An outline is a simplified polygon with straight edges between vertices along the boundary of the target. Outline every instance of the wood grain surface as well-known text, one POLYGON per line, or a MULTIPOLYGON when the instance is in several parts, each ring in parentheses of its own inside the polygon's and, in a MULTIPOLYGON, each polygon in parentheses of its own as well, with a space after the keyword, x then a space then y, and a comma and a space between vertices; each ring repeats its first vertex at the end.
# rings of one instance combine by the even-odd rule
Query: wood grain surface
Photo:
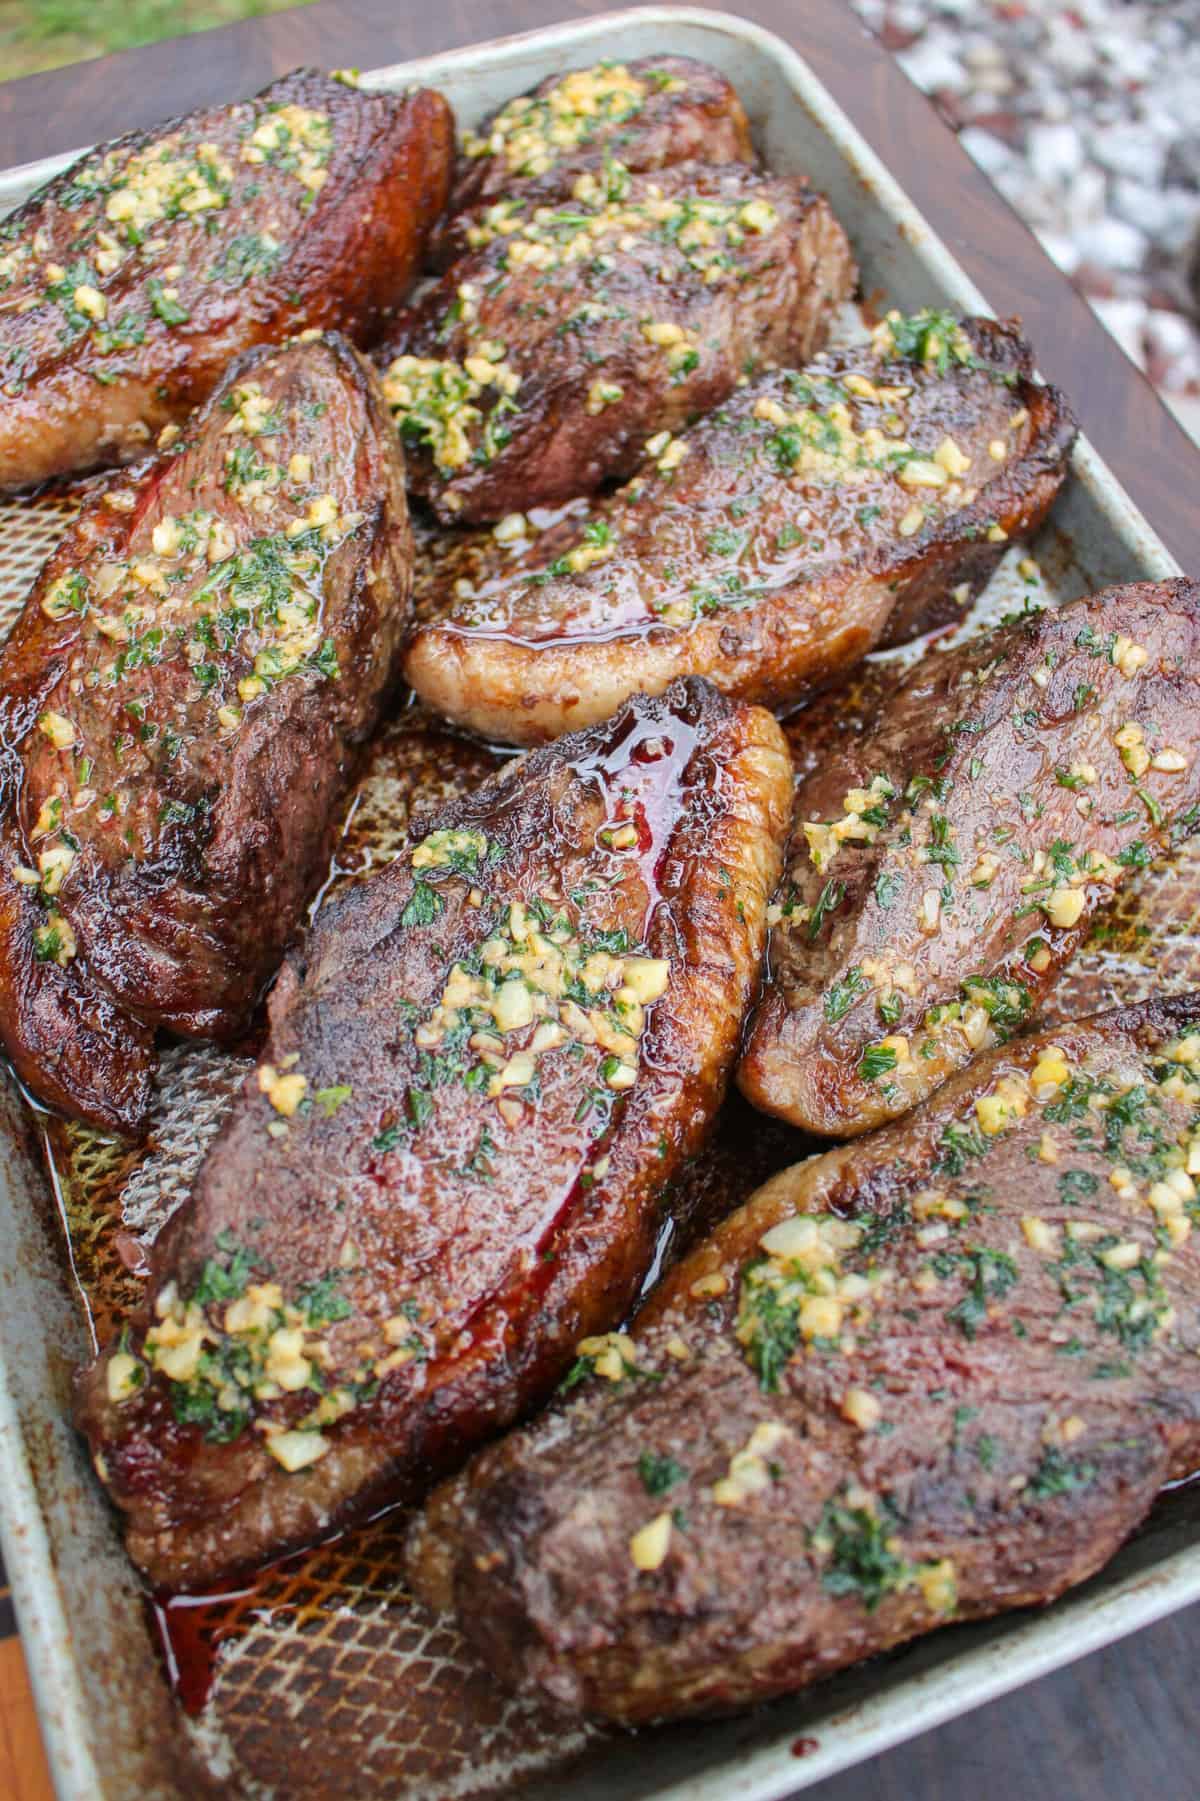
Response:
MULTIPOLYGON (((973 165, 926 101, 839 0, 748 0, 737 10, 789 39, 800 49, 1000 314, 1021 316, 1045 374, 1068 392, 1089 436, 1186 569, 1200 573, 1200 454, 1026 228, 973 165)), ((1200 1793, 1194 1748, 1195 1670, 1200 1664, 1200 1609, 1192 1609, 806 1793, 827 1801, 1009 1801, 1193 1801, 1200 1793)), ((250 92, 298 63, 371 67, 611 9, 594 0, 320 0, 307 8, 0 86, 0 167, 73 148, 208 102, 250 92)), ((50 1791, 15 1642, 0 1643, 0 1796, 17 1801, 48 1801, 50 1791)))

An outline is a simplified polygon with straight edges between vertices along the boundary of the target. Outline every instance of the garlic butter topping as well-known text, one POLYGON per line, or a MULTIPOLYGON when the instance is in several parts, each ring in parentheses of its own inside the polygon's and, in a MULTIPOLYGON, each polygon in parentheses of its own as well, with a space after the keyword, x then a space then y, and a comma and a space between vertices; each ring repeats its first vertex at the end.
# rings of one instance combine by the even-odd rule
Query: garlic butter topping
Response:
MULTIPOLYGON (((776 207, 763 196, 726 202, 697 190, 672 191, 643 177, 633 181, 621 164, 610 162, 602 178, 587 173, 577 180, 571 201, 531 207, 509 199, 492 204, 467 230, 472 248, 493 247, 480 279, 461 282, 437 333, 439 340, 467 335, 451 356, 402 354, 386 370, 383 389, 403 438, 426 446, 438 468, 447 473, 490 462, 510 441, 528 372, 511 360, 508 345, 477 327, 483 289, 490 298, 502 294, 509 276, 527 269, 541 277, 557 271, 580 284, 580 301, 569 321, 580 332, 602 323, 622 324, 660 355, 672 380, 682 380, 700 365, 705 346, 686 322, 646 304, 636 314, 607 294, 606 280, 620 255, 649 250, 664 281, 685 276, 696 289, 736 280, 745 272, 744 246, 771 236, 780 224, 776 207)), ((598 370, 587 391, 585 409, 591 417, 620 405, 625 389, 598 370)))
MULTIPOLYGON (((155 339, 194 328, 197 308, 274 272, 287 251, 289 238, 315 203, 329 175, 336 134, 331 116, 322 110, 263 98, 228 109, 220 121, 180 126, 135 147, 117 145, 84 158, 59 185, 45 224, 28 241, 8 242, 22 228, 19 217, 0 223, 0 314, 8 315, 10 351, 0 362, 0 393, 18 396, 32 371, 26 333, 49 334, 56 343, 87 349, 91 379, 105 386, 128 378, 155 339)), ((149 431, 133 421, 129 443, 149 431)))
POLYGON ((685 82, 662 71, 649 71, 644 78, 635 75, 622 63, 604 63, 571 72, 540 96, 520 96, 507 103, 491 120, 485 133, 467 132, 461 148, 472 160, 487 156, 501 156, 508 170, 515 176, 535 176, 549 171, 560 157, 587 142, 601 127, 630 119, 639 114, 651 92, 684 92, 685 82))
MULTIPOLYGON (((904 1310, 917 1298, 944 1305, 947 1323, 969 1340, 989 1326, 1026 1333, 1012 1309, 1021 1304, 1021 1252, 1034 1250, 1062 1291, 1065 1321, 1087 1320, 1130 1358, 1171 1331, 1177 1320, 1162 1277, 1200 1210, 1195 1179, 1200 1173, 1200 1032, 1169 1041, 1144 1068, 1075 1058, 1058 1042, 1044 1045, 1029 1065, 1002 1069, 964 1114, 944 1125, 932 1172, 945 1183, 893 1201, 881 1219, 800 1213, 769 1228, 760 1240, 761 1255, 743 1268, 734 1334, 765 1392, 779 1390, 789 1364, 810 1355, 853 1357, 863 1335, 882 1329, 881 1310, 904 1310), (1034 1148, 1035 1163, 1052 1166, 1061 1199, 1053 1221, 1034 1211, 1007 1221, 999 1231, 987 1227, 988 1160, 992 1147, 1019 1130, 1034 1148), (1122 1203, 1124 1221, 1088 1219, 1089 1197, 1103 1207, 1105 1187, 1122 1203)), ((849 1388, 841 1412, 863 1431, 876 1427, 885 1412, 877 1395, 849 1388)))
MULTIPOLYGON (((961 647, 936 699, 940 723, 918 742, 917 761, 873 773, 864 773, 856 752, 846 760, 854 788, 815 775, 803 791, 786 877, 768 915, 804 985, 817 979, 817 962, 833 950, 833 968, 821 966, 811 1029, 829 1036, 868 1092, 852 1102, 874 1123, 913 1104, 981 1049, 1010 1038, 1029 1019, 1047 974, 1069 954, 1071 939, 1129 878, 1197 826, 1193 757, 1183 732, 1158 711, 1174 705, 1161 677, 1177 654, 1169 626, 1143 644, 1128 632, 1097 631, 1092 610, 1081 606, 1065 619, 1034 609, 1010 619, 1001 634, 961 647), (814 817, 839 805, 840 818, 814 817)), ((879 722, 885 743, 896 742, 886 706, 879 722)), ((870 771, 870 734, 862 742, 870 771)), ((901 692, 899 718, 911 703, 901 692)))
MULTIPOLYGON (((414 1039, 420 1050, 433 1051, 466 1033, 466 1048, 475 1054, 476 1085, 492 1098, 533 1085, 543 1055, 570 1045, 596 1047, 601 1051, 600 1074, 607 1090, 621 1094, 636 1082, 638 1046, 650 1007, 666 992, 670 974, 667 960, 630 952, 625 934, 609 935, 602 941, 575 922, 561 905, 539 898, 508 901, 493 929, 469 960, 454 962, 439 1001, 415 1029, 414 1039)), ((482 883, 490 866, 503 860, 504 848, 476 830, 431 832, 410 854, 414 872, 458 872, 482 883)), ((437 917, 441 895, 419 882, 410 906, 416 924, 437 917)), ((609 834, 612 850, 627 849, 620 823, 609 834)))
POLYGON ((502 421, 515 410, 520 378, 504 359, 504 346, 482 339, 462 362, 405 355, 394 360, 383 377, 383 391, 403 438, 425 444, 440 468, 449 471, 465 467, 477 447, 482 460, 489 461, 512 435, 502 421), (486 420, 480 401, 486 398, 489 410, 486 420))
MULTIPOLYGON (((364 518, 314 476, 312 456, 286 448, 300 424, 300 413, 264 379, 240 383, 226 398, 224 490, 233 506, 221 513, 204 508, 162 513, 122 557, 100 553, 47 584, 40 610, 70 649, 69 674, 33 728, 55 760, 41 759, 38 811, 27 827, 34 852, 10 873, 47 904, 60 894, 80 849, 82 827, 94 838, 109 830, 115 857, 144 856, 164 831, 193 822, 205 801, 170 799, 172 769, 185 769, 189 744, 196 733, 230 746, 242 730, 249 710, 281 682, 302 679, 323 684, 340 679, 338 652, 324 615, 324 568, 330 556, 357 531, 364 518), (168 790, 151 815, 138 809, 139 777, 149 773, 168 790), (176 672, 169 682, 155 677, 165 664, 176 672)), ((59 904, 34 933, 37 958, 65 966, 77 953, 77 940, 59 904)))
MULTIPOLYGON (((397 925, 404 931, 438 926, 451 884, 466 885, 465 914, 492 922, 472 949, 449 963, 437 1002, 423 1008, 403 1002, 400 1029, 408 1034, 416 1056, 399 1116, 375 1097, 339 1080, 322 1087, 296 1051, 259 1065, 255 1075, 268 1143, 337 1118, 339 1133, 362 1131, 362 1154, 373 1171, 394 1168, 390 1154, 412 1149, 421 1154, 420 1133, 436 1119, 437 1090, 450 1081, 473 1096, 481 1127, 475 1151, 461 1173, 491 1181, 487 1158, 501 1135, 538 1102, 550 1055, 563 1052, 579 1091, 575 1123, 584 1141, 583 1184, 603 1180, 610 1163, 603 1142, 610 1118, 639 1076, 639 1044, 652 1009, 669 989, 670 964, 637 948, 624 930, 599 930, 574 917, 578 908, 537 895, 523 901, 501 891, 506 846, 479 827, 434 828, 407 851, 413 886, 397 925)), ((191 1289, 163 1288, 140 1354, 125 1343, 110 1358, 105 1379, 110 1400, 121 1406, 139 1393, 149 1370, 168 1382, 175 1416, 219 1441, 238 1437, 252 1422, 269 1454, 286 1471, 305 1469, 330 1448, 324 1431, 371 1396, 379 1381, 433 1353, 438 1322, 413 1298, 382 1322, 355 1310, 347 1284, 364 1260, 356 1243, 346 1237, 333 1268, 295 1292, 262 1277, 253 1251, 225 1233, 191 1289)), ((625 1371, 629 1339, 611 1334, 582 1342, 579 1357, 616 1381, 625 1371)), ((618 859, 639 841, 619 802, 596 835, 601 848, 618 859)))

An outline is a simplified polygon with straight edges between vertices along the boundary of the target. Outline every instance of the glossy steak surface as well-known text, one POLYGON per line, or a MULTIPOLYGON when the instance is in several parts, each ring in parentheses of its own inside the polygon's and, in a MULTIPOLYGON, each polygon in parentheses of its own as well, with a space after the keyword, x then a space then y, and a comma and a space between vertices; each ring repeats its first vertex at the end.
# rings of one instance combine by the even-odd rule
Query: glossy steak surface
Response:
POLYGON ((163 428, 173 429, 212 391, 237 353, 309 328, 339 328, 360 345, 371 343, 404 297, 449 190, 454 123, 447 102, 429 90, 369 95, 314 71, 297 70, 250 100, 185 116, 149 133, 133 133, 96 148, 0 223, 0 489, 143 456, 163 428))
POLYGON ((239 358, 174 449, 98 486, 42 571, 0 659, 0 748, 4 808, 0 830, 0 1037, 22 1078, 42 1101, 111 1129, 134 1133, 146 1121, 154 1030, 231 1038, 244 1030, 323 871, 358 746, 373 730, 393 681, 408 617, 411 553, 401 458, 372 372, 343 338, 319 338, 239 358))
POLYGON ((417 597, 418 625, 405 663, 410 682, 430 705, 490 737, 527 744, 605 715, 631 691, 658 691, 679 673, 702 673, 727 693, 773 706, 794 701, 842 674, 875 646, 902 641, 959 614, 1009 544, 1037 528, 1063 481, 1075 429, 1061 395, 1032 381, 1030 349, 1010 326, 928 313, 881 324, 873 341, 825 353, 802 370, 760 375, 685 434, 652 440, 641 472, 615 496, 514 548, 489 538, 450 542, 426 564, 417 597))
POLYGON ((849 245, 826 202, 794 179, 762 175, 745 165, 712 166, 691 162, 652 175, 632 176, 618 164, 578 180, 572 195, 555 205, 500 201, 479 216, 466 233, 471 247, 421 300, 376 356, 410 462, 410 480, 445 520, 481 520, 572 498, 633 471, 649 437, 678 429, 727 398, 738 382, 766 367, 803 361, 824 343, 836 306, 850 297, 857 277, 849 245))
POLYGON ((661 1235, 663 1191, 703 1142, 719 1105, 755 985, 790 799, 790 763, 776 722, 695 682, 625 706, 611 722, 534 755, 430 818, 389 867, 330 903, 271 994, 269 1040, 185 1205, 155 1249, 148 1305, 85 1378, 81 1413, 102 1477, 127 1516, 129 1552, 156 1582, 186 1586, 309 1541, 389 1500, 409 1495, 548 1394, 573 1360, 577 1338, 612 1327, 631 1303, 661 1235))
POLYGON ((581 1349, 582 1388, 540 1421, 486 1451, 430 1501, 409 1547, 412 1578, 426 1601, 449 1607, 501 1680, 626 1723, 741 1707, 783 1693, 940 1625, 1047 1601, 1096 1572, 1144 1517, 1165 1481, 1194 1470, 1200 1441, 1193 1370, 1199 1345, 1194 1222, 1200 1157, 1200 1001, 1194 996, 1102 1015, 994 1050, 902 1122, 778 1175, 667 1276, 627 1334, 581 1349))
POLYGON ((980 1051, 1026 1026, 1064 966, 1088 937, 1097 909, 1200 824, 1200 587, 1181 580, 1116 588, 1053 610, 1034 609, 952 651, 926 656, 878 705, 863 734, 824 754, 796 794, 796 820, 769 944, 767 980, 739 1071, 741 1088, 755 1104, 813 1132, 839 1137, 862 1131, 906 1111, 980 1051))

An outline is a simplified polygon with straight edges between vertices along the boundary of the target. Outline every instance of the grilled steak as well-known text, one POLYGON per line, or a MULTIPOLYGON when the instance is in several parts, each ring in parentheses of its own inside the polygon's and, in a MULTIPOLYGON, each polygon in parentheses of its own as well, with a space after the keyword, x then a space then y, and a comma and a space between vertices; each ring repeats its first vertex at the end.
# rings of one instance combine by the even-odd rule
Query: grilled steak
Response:
POLYGON ((717 1109, 754 988, 790 799, 790 766, 776 722, 695 682, 626 706, 611 722, 530 757, 434 816, 394 864, 323 908, 304 956, 287 962, 270 1000, 270 1041, 184 1207, 156 1248, 149 1309, 88 1373, 81 1408, 100 1474, 127 1515, 129 1552, 156 1582, 186 1586, 309 1540, 387 1499, 412 1493, 544 1396, 571 1362, 576 1339, 619 1321, 654 1253, 663 1187, 699 1145, 717 1109))
POLYGON ((314 71, 295 71, 248 101, 187 115, 148 134, 135 132, 89 152, 0 225, 0 489, 144 455, 153 434, 180 421, 211 392, 231 359, 247 347, 309 328, 337 327, 362 344, 371 343, 405 292, 448 192, 454 121, 443 98, 427 90, 402 96, 362 93, 314 71))
POLYGON ((834 751, 797 791, 796 823, 769 946, 769 979, 739 1071, 739 1084, 753 1103, 810 1131, 841 1137, 905 1112, 984 1048, 1020 1029, 1088 932, 1094 914, 1129 877, 1200 823, 1200 586, 1183 580, 1117 588, 1050 612, 1038 609, 949 653, 923 660, 883 702, 868 732, 834 751))
POLYGON ((744 376, 782 361, 803 360, 824 342, 834 305, 849 298, 857 279, 849 244, 825 202, 794 179, 761 175, 743 165, 715 167, 689 162, 653 176, 631 176, 615 165, 603 177, 582 176, 573 199, 558 205, 499 201, 470 228, 471 250, 425 295, 379 354, 385 389, 409 454, 409 481, 445 519, 493 519, 519 508, 569 499, 634 470, 654 432, 676 430, 726 398, 744 376))
POLYGON ((681 161, 754 162, 749 125, 733 87, 717 69, 690 57, 654 56, 625 64, 602 63, 547 78, 531 92, 511 100, 464 136, 449 204, 450 216, 439 235, 438 256, 443 261, 462 249, 474 213, 505 199, 533 203, 570 197, 580 176, 601 176, 614 160, 633 173, 662 169, 681 161))
POLYGON ((994 1051, 902 1123, 779 1175, 669 1275, 629 1332, 580 1360, 594 1372, 571 1405, 486 1451, 432 1499, 411 1543, 411 1572, 422 1598, 453 1609, 503 1681, 539 1687, 565 1706, 630 1722, 738 1708, 788 1691, 941 1624, 1047 1601, 1099 1569, 1143 1518, 1165 1480, 1194 1470, 1200 1447, 1194 1368, 1199 1345, 1193 1224, 1200 1164, 1200 996, 1108 1014, 994 1051))
POLYGON ((0 1039, 24 1080, 42 1100, 110 1129, 134 1132, 144 1121, 154 1029, 229 1038, 243 1030, 322 872, 356 745, 371 732, 391 684, 407 619, 411 560, 401 457, 372 372, 342 338, 331 336, 240 357, 175 449, 101 485, 46 565, 0 659, 0 1039))
POLYGON ((1014 330, 980 318, 960 327, 948 316, 928 313, 880 326, 875 344, 828 352, 804 370, 762 376, 681 438, 652 440, 644 471, 616 497, 544 534, 516 559, 505 545, 475 552, 479 580, 463 573, 425 593, 406 668, 414 688, 437 710, 491 737, 529 743, 606 715, 631 691, 659 692, 678 672, 701 672, 727 693, 773 705, 794 700, 848 667, 877 644, 899 642, 954 614, 991 571, 1005 544, 1037 527, 1063 480, 1074 428, 1061 396, 1030 379, 1030 352, 1014 330))

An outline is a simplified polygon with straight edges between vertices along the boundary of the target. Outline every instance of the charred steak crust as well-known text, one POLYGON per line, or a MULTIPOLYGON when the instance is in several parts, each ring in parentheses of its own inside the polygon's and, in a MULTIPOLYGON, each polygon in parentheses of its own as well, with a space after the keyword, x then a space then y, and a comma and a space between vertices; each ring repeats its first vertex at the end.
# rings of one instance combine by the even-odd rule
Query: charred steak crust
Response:
POLYGON ((83 1377, 79 1412, 101 1475, 127 1516, 129 1553, 154 1581, 183 1587, 304 1543, 387 1499, 410 1495, 545 1397, 572 1362, 576 1341, 618 1322, 654 1255, 665 1187, 702 1142, 718 1108, 759 972, 766 908, 790 809, 790 766, 776 722, 694 681, 628 704, 611 722, 529 757, 423 823, 398 860, 321 911, 305 954, 287 962, 270 999, 270 1042, 184 1207, 156 1249, 147 1310, 83 1377))
POLYGON ((492 738, 529 743, 606 715, 631 691, 657 692, 679 673, 702 673, 724 692, 772 706, 792 702, 844 671, 875 646, 913 636, 954 614, 986 578, 1007 545, 1036 530, 1063 481, 1076 429, 1060 393, 1033 382, 1030 350, 1011 325, 926 312, 905 320, 890 315, 870 343, 827 352, 802 370, 762 375, 683 436, 652 441, 642 472, 616 496, 536 539, 515 558, 511 544, 480 543, 448 552, 448 563, 474 561, 477 573, 448 580, 418 597, 419 622, 405 662, 408 679, 430 706, 492 738))
POLYGON ((749 124, 733 86, 716 68, 690 57, 654 56, 623 64, 603 63, 546 78, 537 88, 506 103, 463 138, 448 209, 435 249, 439 262, 447 262, 466 245, 465 231, 479 211, 495 203, 513 199, 535 205, 571 196, 580 177, 602 175, 614 160, 633 174, 662 169, 681 161, 754 162, 749 124))
POLYGON ((1090 930, 1094 914, 1142 868, 1195 830, 1200 814, 1200 585, 1180 580, 1115 588, 1051 611, 1036 608, 948 653, 923 660, 880 705, 868 731, 829 755, 799 788, 784 880, 774 906, 765 989, 739 1070, 739 1086, 755 1104, 811 1132, 845 1137, 903 1113, 979 1052, 1022 1028, 1090 930))
POLYGON ((528 506, 567 500, 634 471, 652 434, 679 429, 727 398, 738 382, 764 368, 805 360, 823 345, 835 306, 851 296, 857 278, 850 246, 826 202, 793 178, 763 175, 745 166, 683 163, 654 175, 631 176, 618 165, 577 182, 574 199, 535 207, 505 199, 480 216, 467 232, 471 247, 420 301, 376 356, 409 459, 409 481, 445 520, 495 519, 528 506))
POLYGON ((42 571, 0 659, 0 1038, 22 1078, 41 1100, 112 1130, 134 1132, 145 1120, 153 1030, 229 1038, 242 1032, 321 874, 357 747, 371 733, 393 683, 409 610, 411 551, 401 457, 372 371, 344 339, 331 335, 239 357, 175 449, 99 486, 42 571))
POLYGON ((0 225, 0 307, 6 356, 0 366, 0 489, 141 456, 160 429, 174 426, 207 397, 239 351, 310 328, 338 328, 362 345, 371 344, 405 294, 449 190, 454 120, 442 96, 424 89, 404 95, 362 93, 317 71, 297 70, 246 102, 201 111, 102 145, 55 178, 0 225))
POLYGON ((901 1123, 779 1175, 668 1276, 632 1327, 619 1370, 602 1369, 566 1406, 486 1451, 430 1500, 410 1543, 410 1572, 421 1598, 454 1611, 503 1681, 540 1689, 566 1707, 631 1722, 725 1710, 772 1698, 944 1623, 1048 1601, 1098 1570, 1145 1515, 1164 1480, 1194 1469, 1200 1441, 1193 1371, 1197 1350, 1195 1184, 1186 1169, 1200 1167, 1200 996, 1118 1011, 995 1050, 901 1123))

